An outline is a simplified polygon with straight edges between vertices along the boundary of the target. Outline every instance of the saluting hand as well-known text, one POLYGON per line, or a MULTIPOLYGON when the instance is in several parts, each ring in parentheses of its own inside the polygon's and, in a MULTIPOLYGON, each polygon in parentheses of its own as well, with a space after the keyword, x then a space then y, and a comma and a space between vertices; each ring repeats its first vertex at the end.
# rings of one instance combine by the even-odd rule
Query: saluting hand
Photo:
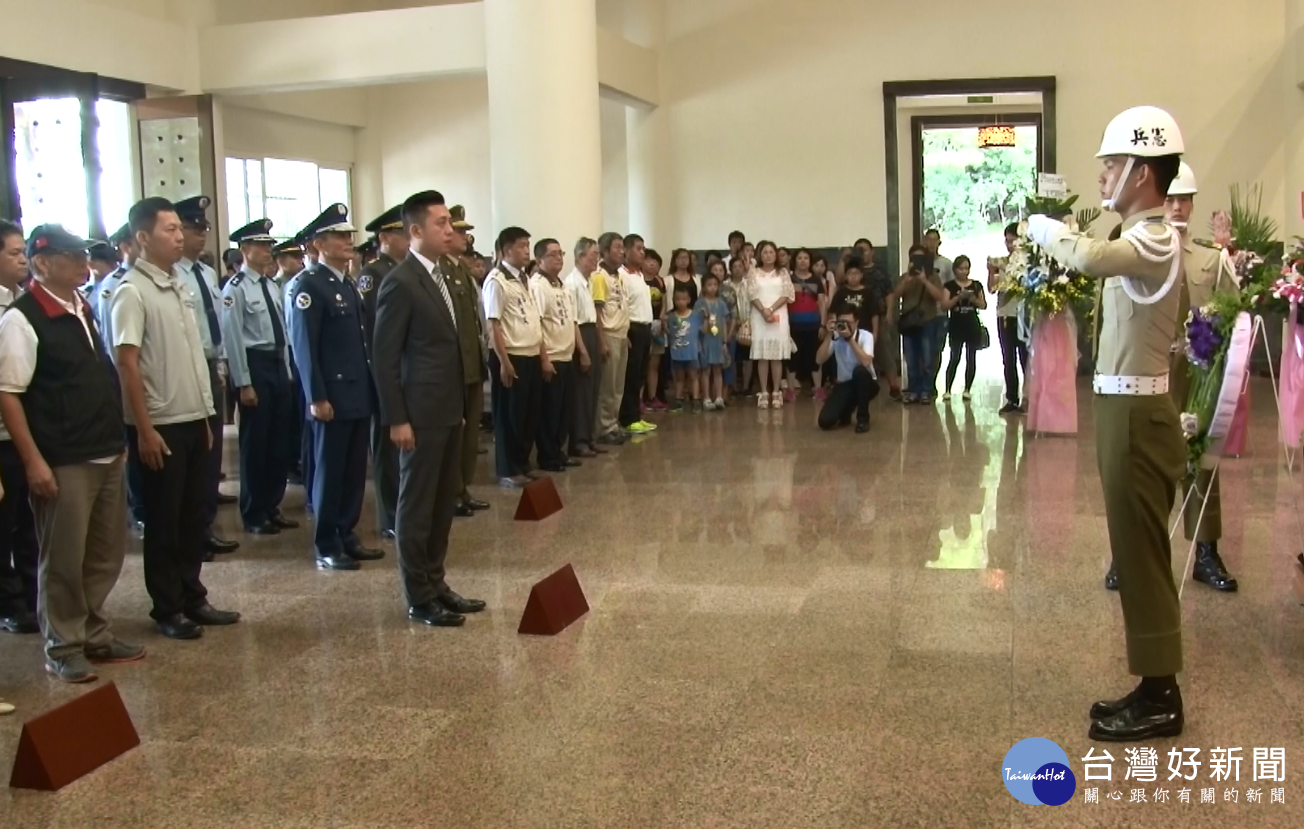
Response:
POLYGON ((411 451, 415 449, 416 444, 414 431, 409 423, 390 426, 390 440, 400 451, 411 451))
POLYGON ((334 418, 333 406, 327 401, 320 402, 313 402, 310 406, 310 412, 314 419, 323 422, 331 422, 334 418))
POLYGON ((150 428, 138 430, 137 435, 138 450, 141 460, 149 469, 157 471, 163 469, 165 457, 172 455, 170 450, 161 436, 156 430, 151 427, 150 428))
POLYGON ((239 396, 240 404, 246 407, 258 407, 258 398, 255 390, 253 386, 241 387, 239 396))

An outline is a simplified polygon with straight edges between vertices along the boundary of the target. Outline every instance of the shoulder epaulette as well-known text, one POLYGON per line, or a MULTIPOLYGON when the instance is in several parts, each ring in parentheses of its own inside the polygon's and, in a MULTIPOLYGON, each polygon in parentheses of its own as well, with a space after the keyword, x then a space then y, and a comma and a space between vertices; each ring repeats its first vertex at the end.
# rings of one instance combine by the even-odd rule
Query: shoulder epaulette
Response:
POLYGON ((1195 245, 1206 248, 1216 250, 1221 250, 1224 248, 1217 243, 1211 240, 1201 239, 1197 238, 1192 240, 1195 245))
POLYGON ((234 287, 238 287, 244 280, 245 276, 245 272, 241 271, 234 276, 229 280, 229 284, 234 287))

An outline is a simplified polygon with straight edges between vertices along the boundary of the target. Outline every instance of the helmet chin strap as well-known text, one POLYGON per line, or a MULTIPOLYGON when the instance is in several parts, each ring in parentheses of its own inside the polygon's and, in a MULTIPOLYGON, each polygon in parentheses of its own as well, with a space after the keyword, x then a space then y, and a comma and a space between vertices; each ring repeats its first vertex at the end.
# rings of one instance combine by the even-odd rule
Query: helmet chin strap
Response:
POLYGON ((1124 169, 1116 184, 1113 192, 1111 196, 1102 202, 1102 208, 1107 211, 1116 212, 1116 203, 1122 192, 1133 169, 1134 163, 1134 156, 1128 156, 1124 169))

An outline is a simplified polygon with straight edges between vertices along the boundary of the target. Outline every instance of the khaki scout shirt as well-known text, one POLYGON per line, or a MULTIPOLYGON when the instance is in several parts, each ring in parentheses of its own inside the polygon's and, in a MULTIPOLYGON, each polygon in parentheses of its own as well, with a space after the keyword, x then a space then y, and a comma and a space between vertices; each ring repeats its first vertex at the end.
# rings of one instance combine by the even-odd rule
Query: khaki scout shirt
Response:
POLYGON ((504 265, 493 270, 486 279, 486 290, 492 285, 498 289, 497 307, 494 307, 490 297, 486 297, 486 315, 500 324, 507 353, 511 356, 540 356, 543 333, 537 305, 526 283, 519 277, 513 276, 501 269, 504 265))
MULTIPOLYGON (((1109 376, 1157 377, 1168 373, 1170 352, 1178 322, 1182 291, 1180 280, 1157 302, 1147 305, 1133 302, 1124 289, 1123 277, 1131 277, 1138 293, 1146 294, 1159 290, 1167 280, 1172 263, 1171 257, 1154 263, 1143 257, 1128 240, 1100 241, 1062 228, 1055 232, 1047 247, 1048 253, 1059 262, 1104 281, 1096 307, 1097 350, 1096 373, 1109 376)), ((1164 221, 1164 209, 1160 207, 1131 216, 1123 222, 1122 232, 1126 232, 1138 224, 1144 223, 1146 232, 1159 239, 1178 231, 1164 221)))
POLYGON ((478 307, 478 289, 473 279, 461 261, 446 256, 441 258, 440 265, 455 306, 458 323, 458 335, 462 361, 464 382, 468 385, 477 385, 483 381, 483 353, 481 347, 483 340, 481 317, 478 307))

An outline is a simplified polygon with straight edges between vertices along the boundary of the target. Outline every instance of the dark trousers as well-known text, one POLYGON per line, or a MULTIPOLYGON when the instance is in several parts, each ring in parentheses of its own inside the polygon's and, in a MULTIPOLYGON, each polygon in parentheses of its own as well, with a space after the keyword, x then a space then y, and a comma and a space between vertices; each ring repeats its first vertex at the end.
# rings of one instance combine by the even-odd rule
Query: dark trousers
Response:
MULTIPOLYGON (((126 467, 125 480, 129 513, 133 521, 143 523, 146 519, 146 509, 143 482, 140 469, 137 465, 128 463, 126 467)), ((129 433, 126 438, 128 443, 133 442, 129 433)))
POLYGON ((445 578, 445 562, 458 490, 461 483, 460 461, 461 457, 460 437, 461 427, 414 428, 415 449, 398 453, 400 481, 396 532, 402 587, 408 607, 427 605, 449 590, 445 578))
POLYGON ((630 345, 624 385, 624 391, 619 411, 619 423, 621 427, 626 428, 642 419, 641 406, 642 389, 645 384, 651 344, 651 327, 649 323, 631 323, 628 336, 630 345))
POLYGON ((827 430, 849 423, 854 412, 858 423, 869 423, 869 405, 879 392, 879 385, 869 370, 862 366, 854 368, 850 381, 835 383, 818 416, 818 425, 820 429, 827 430))
POLYGON ((997 317, 997 329, 1004 369, 1006 402, 1015 406, 1020 403, 1020 371, 1026 376, 1028 356, 1027 344, 1019 338, 1018 317, 997 317))
POLYGON ((339 556, 359 545, 354 530, 360 518, 364 497, 367 469, 369 417, 364 418, 338 419, 327 422, 313 420, 311 424, 315 450, 312 498, 315 523, 314 532, 314 547, 317 554, 339 556))
POLYGON ((382 423, 379 414, 372 417, 370 441, 374 490, 377 509, 377 524, 379 530, 394 530, 396 526, 396 514, 399 490, 398 449, 389 438, 389 426, 382 423))
POLYGON ((310 467, 310 461, 306 460, 305 455, 311 455, 311 434, 306 422, 308 416, 302 386, 300 382, 296 365, 291 357, 290 364, 292 393, 290 431, 287 443, 291 449, 290 471, 297 473, 302 480, 306 465, 310 467), (305 453, 304 446, 309 447, 305 453))
POLYGON ((588 371, 581 371, 578 363, 573 363, 571 390, 572 398, 570 425, 569 450, 571 454, 579 454, 583 448, 592 446, 598 437, 596 422, 602 367, 597 328, 595 324, 583 324, 578 329, 591 363, 588 371))
POLYGON ((978 339, 978 335, 976 331, 971 334, 959 334, 952 332, 950 336, 951 351, 946 373, 946 381, 945 392, 950 392, 956 376, 962 355, 966 359, 964 391, 968 392, 972 388, 976 375, 976 359, 978 339))
POLYGON ((207 592, 200 578, 205 543, 204 506, 210 470, 210 450, 206 443, 207 419, 155 426, 171 454, 164 455, 162 469, 154 470, 144 466, 139 454, 137 429, 128 426, 129 463, 139 470, 148 520, 145 525, 143 551, 145 585, 153 603, 151 618, 161 620, 206 604, 207 592))
POLYGON ((209 418, 209 425, 212 438, 210 449, 204 520, 204 531, 206 537, 213 535, 211 528, 216 518, 223 457, 223 438, 225 422, 224 411, 223 385, 218 369, 220 361, 214 360, 208 362, 210 377, 210 387, 215 410, 215 414, 209 418))
POLYGON ((461 429, 461 450, 459 495, 463 501, 471 500, 469 486, 473 480, 476 467, 478 463, 480 422, 484 407, 484 393, 482 381, 478 381, 466 384, 464 388, 465 414, 465 423, 461 429))
POLYGON ((289 437, 293 415, 292 390, 285 363, 279 351, 263 351, 248 349, 247 358, 251 384, 257 397, 257 406, 239 405, 239 448, 241 487, 240 502, 241 516, 246 527, 257 527, 267 522, 277 513, 284 496, 292 452, 289 437))
POLYGON ((510 388, 502 385, 499 359, 496 353, 490 355, 490 369, 493 380, 491 399, 494 419, 496 475, 501 479, 523 475, 529 468, 529 457, 535 442, 541 395, 541 363, 539 357, 508 355, 516 374, 516 379, 510 388))
POLYGON ((564 465, 567 459, 566 444, 570 428, 572 404, 573 360, 552 362, 556 374, 550 379, 541 384, 540 423, 537 434, 538 460, 541 467, 559 467, 564 465))
POLYGON ((5 492, 0 500, 0 616, 16 615, 25 612, 35 613, 37 605, 37 574, 39 551, 34 517, 29 498, 25 469, 12 441, 0 441, 0 481, 5 492))

